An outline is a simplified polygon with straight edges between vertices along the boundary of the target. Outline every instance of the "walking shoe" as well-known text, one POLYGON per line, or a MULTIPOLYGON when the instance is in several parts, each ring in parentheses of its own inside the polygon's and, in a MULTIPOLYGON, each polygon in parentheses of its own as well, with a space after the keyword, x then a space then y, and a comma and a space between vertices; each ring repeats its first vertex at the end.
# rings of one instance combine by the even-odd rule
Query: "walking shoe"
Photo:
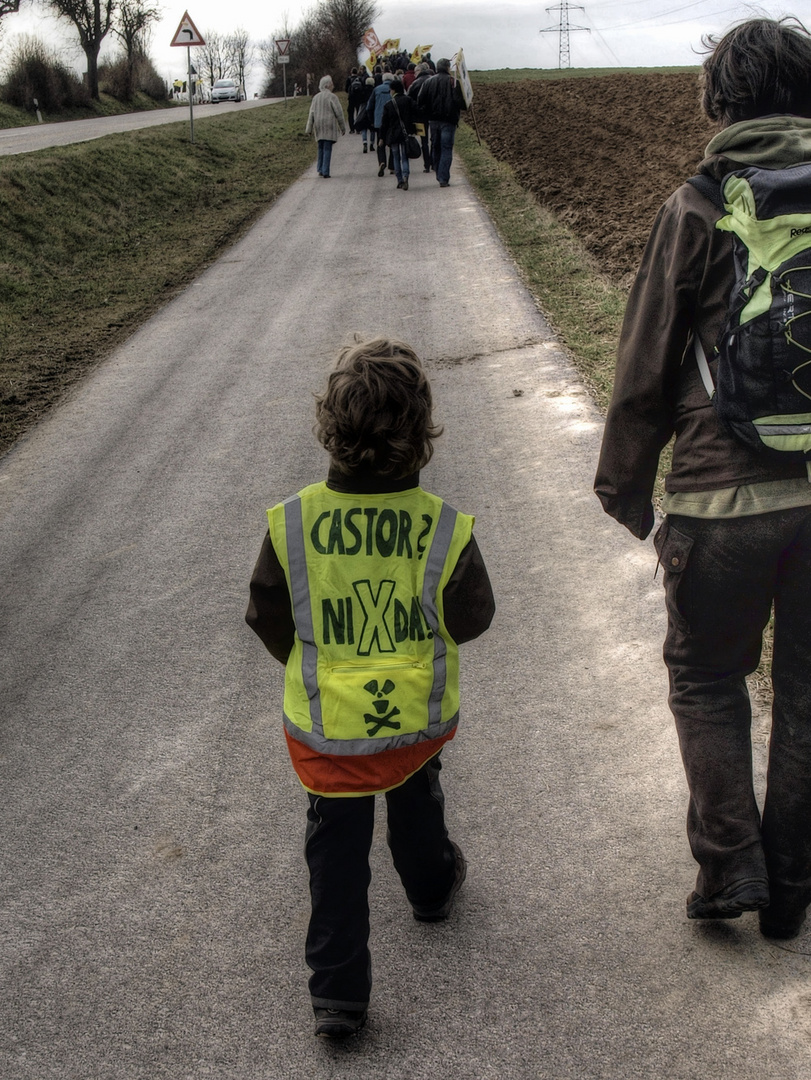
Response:
POLYGON ((397 189, 402 189, 404 185, 402 180, 397 183, 397 189))
POLYGON ((798 899, 796 890, 781 888, 779 884, 772 884, 770 891, 770 905, 759 912, 760 933, 765 937, 780 940, 789 940, 798 936, 806 919, 806 906, 798 899))
POLYGON ((425 173, 429 173, 431 170, 431 168, 429 167, 424 167, 423 172, 425 173))
POLYGON ((408 179, 406 179, 402 182, 402 186, 403 190, 408 190, 409 182, 408 184, 408 179))
POLYGON ((328 1038, 343 1038, 358 1035, 366 1022, 367 1016, 367 1011, 350 1011, 315 1007, 315 1035, 328 1038))
POLYGON ((384 163, 380 165, 378 172, 378 177, 383 177, 385 174, 386 168, 385 163, 384 163))
POLYGON ((367 146, 367 145, 364 141, 363 146, 363 153, 366 154, 368 149, 367 146))
POLYGON ((706 899, 694 891, 687 897, 687 919, 729 919, 738 918, 745 911, 759 910, 769 905, 769 890, 768 881, 764 879, 742 879, 732 883, 717 893, 706 899))
POLYGON ((442 921, 447 918, 451 910, 455 896, 459 891, 466 877, 467 869, 467 864, 463 854, 458 845, 451 841, 456 856, 454 881, 449 892, 445 898, 439 905, 431 906, 412 905, 413 916, 417 921, 428 922, 442 921))
POLYGON ((759 923, 760 933, 765 937, 778 940, 790 940, 798 936, 806 919, 806 912, 786 918, 774 918, 767 908, 759 912, 759 923))
POLYGON ((449 186, 449 182, 440 182, 439 184, 440 188, 446 188, 449 186))

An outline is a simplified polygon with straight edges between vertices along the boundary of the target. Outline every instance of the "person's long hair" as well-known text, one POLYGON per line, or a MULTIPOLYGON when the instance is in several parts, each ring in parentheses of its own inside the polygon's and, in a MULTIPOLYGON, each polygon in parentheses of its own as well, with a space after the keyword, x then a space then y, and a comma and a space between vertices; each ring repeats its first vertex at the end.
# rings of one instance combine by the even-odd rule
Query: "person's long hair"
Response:
POLYGON ((709 34, 701 42, 710 52, 703 64, 701 105, 706 115, 723 126, 772 114, 786 114, 811 118, 811 37, 803 24, 792 16, 780 20, 754 19, 740 24, 719 38, 709 34))

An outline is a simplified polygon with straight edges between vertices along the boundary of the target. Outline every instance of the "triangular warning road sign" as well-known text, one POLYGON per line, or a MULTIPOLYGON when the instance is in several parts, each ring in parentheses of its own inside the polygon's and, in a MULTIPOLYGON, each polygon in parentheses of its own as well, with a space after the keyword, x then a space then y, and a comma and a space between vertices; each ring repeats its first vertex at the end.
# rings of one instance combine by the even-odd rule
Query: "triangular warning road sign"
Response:
POLYGON ((201 46, 205 45, 205 41, 186 11, 183 16, 176 32, 170 44, 172 46, 201 46))

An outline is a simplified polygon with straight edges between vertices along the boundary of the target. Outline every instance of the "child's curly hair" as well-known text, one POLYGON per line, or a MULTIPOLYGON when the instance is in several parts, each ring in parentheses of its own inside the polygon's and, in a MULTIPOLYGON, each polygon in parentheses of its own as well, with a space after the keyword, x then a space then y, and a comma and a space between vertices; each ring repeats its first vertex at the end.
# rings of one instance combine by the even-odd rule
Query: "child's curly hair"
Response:
POLYGON ((316 397, 316 436, 330 454, 335 468, 345 475, 361 470, 392 478, 402 478, 418 470, 431 459, 434 441, 443 431, 432 422, 432 398, 430 385, 418 356, 408 344, 382 337, 366 341, 356 335, 355 342, 340 349, 335 367, 329 376, 326 392, 316 397))

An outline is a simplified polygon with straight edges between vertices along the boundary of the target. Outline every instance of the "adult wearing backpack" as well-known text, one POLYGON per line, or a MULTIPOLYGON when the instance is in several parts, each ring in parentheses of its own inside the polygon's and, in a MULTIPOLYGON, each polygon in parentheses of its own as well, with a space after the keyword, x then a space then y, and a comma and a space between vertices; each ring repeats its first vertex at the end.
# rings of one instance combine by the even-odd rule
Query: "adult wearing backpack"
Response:
MULTIPOLYGON (((386 104, 391 100, 390 85, 393 80, 393 75, 389 72, 383 72, 380 84, 375 86, 367 102, 367 113, 372 119, 373 133, 377 140, 378 176, 383 177, 386 170, 386 145, 381 133, 383 111, 386 104)), ((390 150, 388 165, 390 172, 394 173, 394 165, 390 150)))
MULTIPOLYGON (((664 520, 654 539, 664 577, 668 623, 664 652, 670 679, 670 698, 689 787, 688 836, 699 870, 695 889, 687 898, 687 918, 726 919, 757 909, 762 934, 784 940, 799 934, 811 896, 811 476, 804 462, 759 453, 738 440, 719 418, 702 382, 691 340, 695 332, 710 358, 727 315, 735 272, 732 234, 715 226, 725 212, 689 182, 678 188, 659 211, 628 303, 619 344, 613 395, 606 423, 595 489, 606 511, 643 540, 654 526, 652 495, 660 453, 675 433, 672 466, 665 481, 664 520), (774 696, 767 791, 761 820, 753 790, 750 704, 745 679, 757 666, 773 602, 775 609, 772 673, 774 696)), ((709 145, 699 172, 716 180, 743 166, 780 170, 811 160, 811 39, 804 27, 792 20, 748 20, 716 41, 703 66, 703 109, 722 128, 709 145)))
POLYGON ((347 119, 350 133, 356 133, 355 120, 356 113, 365 101, 365 85, 366 73, 365 69, 359 72, 357 68, 353 68, 347 80, 346 86, 347 98, 347 119))

